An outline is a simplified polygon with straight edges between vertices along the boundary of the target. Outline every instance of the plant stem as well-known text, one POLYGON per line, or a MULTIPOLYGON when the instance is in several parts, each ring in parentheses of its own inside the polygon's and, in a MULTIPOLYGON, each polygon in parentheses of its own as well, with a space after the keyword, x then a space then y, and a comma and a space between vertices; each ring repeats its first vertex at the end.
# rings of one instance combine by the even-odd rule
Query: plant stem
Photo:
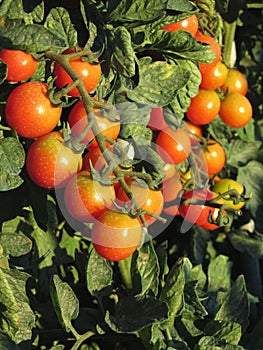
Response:
POLYGON ((87 332, 80 336, 79 337, 71 349, 72 350, 76 350, 80 347, 83 342, 93 336, 95 334, 91 331, 87 331, 87 332))
POLYGON ((233 62, 232 57, 232 52, 234 40, 235 39, 236 25, 237 22, 235 21, 231 23, 226 22, 228 21, 223 21, 224 31, 224 39, 223 54, 223 58, 226 65, 226 66, 231 68, 234 66, 235 62, 233 62))
POLYGON ((131 262, 132 256, 129 256, 128 258, 121 260, 118 263, 119 271, 120 271, 123 282, 126 288, 127 289, 131 289, 133 288, 131 275, 130 270, 131 272, 131 262))

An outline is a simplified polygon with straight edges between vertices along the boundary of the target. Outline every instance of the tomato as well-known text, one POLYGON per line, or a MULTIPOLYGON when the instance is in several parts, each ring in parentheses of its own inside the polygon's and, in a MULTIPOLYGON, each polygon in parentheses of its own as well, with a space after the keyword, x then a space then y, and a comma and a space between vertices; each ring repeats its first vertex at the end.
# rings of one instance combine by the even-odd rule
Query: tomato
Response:
POLYGON ((29 176, 34 183, 43 188, 52 189, 56 187, 63 187, 70 177, 78 171, 80 167, 82 158, 80 153, 75 153, 72 149, 65 145, 63 137, 60 132, 51 132, 40 137, 31 144, 28 149, 26 159, 26 169, 29 176))
MULTIPOLYGON (((85 87, 88 93, 91 93, 97 86, 100 80, 101 74, 101 68, 100 64, 96 61, 97 62, 92 63, 85 61, 80 57, 76 57, 69 60, 71 66, 78 75, 82 80, 85 87)), ((62 88, 69 85, 73 83, 73 81, 66 71, 57 63, 55 63, 54 68, 53 74, 56 79, 55 82, 58 88, 62 88)), ((79 91, 76 86, 67 94, 74 97, 79 97, 80 95, 79 91)), ((69 48, 62 53, 65 54, 69 54, 78 51, 73 48, 69 48)), ((78 48, 79 50, 83 50, 83 48, 78 48)))
POLYGON ((179 173, 175 176, 170 178, 166 181, 163 184, 162 192, 164 200, 164 206, 163 211, 167 214, 171 215, 172 216, 179 214, 180 194, 180 193, 182 189, 182 184, 180 180, 179 173))
POLYGON ((158 133, 156 140, 156 151, 162 158, 166 163, 174 164, 178 164, 186 160, 190 153, 191 149, 191 144, 190 139, 187 132, 180 128, 176 130, 172 130, 172 129, 168 127, 158 133))
POLYGON ((197 138, 196 135, 202 137, 203 135, 203 131, 201 126, 199 125, 197 125, 189 121, 186 121, 185 124, 186 128, 190 131, 189 135, 191 143, 192 146, 197 145, 199 142, 198 136, 197 138))
MULTIPOLYGON (((71 128, 72 134, 75 138, 87 127, 88 123, 87 113, 85 109, 84 104, 82 100, 80 100, 74 105, 69 114, 68 118, 68 122, 71 128)), ((103 112, 100 107, 94 106, 93 111, 99 128, 102 134, 106 137, 112 140, 116 139, 120 131, 120 122, 118 116, 115 117, 117 121, 113 121, 108 118, 103 116, 103 112)), ((86 135, 82 141, 84 143, 90 143, 88 148, 94 148, 98 146, 91 128, 87 131, 86 135)))
POLYGON ((53 106, 47 95, 48 88, 47 84, 40 82, 26 82, 16 87, 10 94, 7 99, 5 110, 6 123, 12 128, 15 129, 18 135, 27 138, 37 138, 53 130, 57 125, 62 112, 62 108, 53 106))
MULTIPOLYGON (((187 221, 202 227, 208 230, 213 230, 219 227, 216 223, 209 222, 209 216, 215 221, 218 217, 220 209, 218 208, 214 208, 208 205, 205 205, 205 202, 210 200, 216 197, 217 195, 208 189, 193 189, 195 190, 185 191, 182 197, 185 200, 189 199, 201 201, 201 204, 185 204, 184 200, 180 205, 179 210, 182 217, 187 221)), ((218 201, 219 204, 222 204, 222 202, 218 201)))
POLYGON ((230 93, 222 100, 219 115, 222 121, 227 125, 234 128, 238 128, 243 127, 249 123, 252 118, 253 112, 252 106, 250 102, 247 97, 238 93, 230 93))
POLYGON ((220 108, 221 101, 218 94, 213 90, 199 89, 198 94, 191 99, 190 105, 186 113, 187 118, 193 123, 197 125, 204 125, 209 123, 218 115, 220 108))
POLYGON ((201 85, 200 83, 200 88, 212 90, 215 90, 221 87, 225 82, 227 78, 228 73, 228 69, 226 65, 220 60, 221 61, 218 61, 216 65, 209 70, 204 74, 202 76, 201 85))
POLYGON ((83 222, 92 222, 96 219, 102 214, 106 211, 113 207, 113 202, 116 198, 115 193, 113 186, 109 185, 104 185, 98 181, 92 179, 91 175, 89 171, 81 170, 76 176, 72 177, 66 185, 64 195, 64 199, 66 208, 72 217, 83 222))
POLYGON ((167 126, 167 124, 164 118, 163 112, 163 108, 161 107, 154 107, 156 108, 152 108, 149 122, 147 126, 152 130, 162 130, 166 128, 167 126))
POLYGON ((214 140, 210 139, 211 140, 208 140, 206 148, 203 151, 204 161, 205 159, 204 170, 208 172, 206 173, 210 176, 215 174, 221 171, 223 168, 226 162, 226 157, 224 149, 221 145, 221 144, 214 140))
POLYGON ((199 63, 200 72, 202 76, 204 75, 218 63, 221 58, 221 50, 220 46, 216 40, 212 37, 208 35, 204 34, 203 34, 198 30, 195 36, 196 40, 202 43, 211 45, 210 48, 210 50, 214 53, 216 57, 215 58, 212 62, 208 63, 199 63))
POLYGON ((188 17, 183 20, 167 25, 164 27, 160 29, 165 30, 166 30, 170 32, 174 32, 178 30, 183 30, 188 32, 194 36, 195 36, 196 33, 198 29, 198 19, 196 15, 194 14, 188 17))
POLYGON ((91 239, 95 249, 99 255, 109 260, 114 261, 122 260, 132 255, 139 245, 142 239, 142 229, 139 220, 136 218, 132 218, 126 214, 111 210, 108 210, 100 216, 98 218, 94 223, 91 234, 91 239))
POLYGON ((162 170, 163 170, 164 175, 163 182, 164 182, 173 177, 177 175, 178 173, 178 171, 175 164, 166 163, 163 168, 162 170))
MULTIPOLYGON (((242 195, 244 192, 244 187, 238 182, 232 179, 224 178, 219 181, 213 186, 212 191, 218 194, 222 194, 228 191, 233 189, 236 190, 239 195, 242 195)), ((224 204, 225 204, 234 209, 237 210, 241 209, 245 204, 245 201, 240 201, 239 203, 235 203, 235 201, 231 199, 230 195, 226 195, 223 199, 224 204)))
POLYGON ((228 69, 227 79, 226 80, 222 85, 220 88, 224 93, 239 93, 242 95, 246 95, 248 90, 248 82, 245 75, 237 69, 231 68, 232 69, 228 69))
MULTIPOLYGON (((156 215, 160 215, 162 211, 164 202, 163 195, 161 191, 157 190, 153 190, 146 186, 144 187, 139 184, 136 180, 128 181, 128 185, 133 195, 133 198, 140 208, 146 211, 156 215)), ((132 206, 133 201, 129 199, 124 190, 123 187, 119 187, 116 196, 118 205, 123 206, 125 202, 128 206, 132 206)), ((148 225, 152 224, 156 219, 149 215, 145 215, 145 219, 148 225)))
POLYGON ((0 58, 4 61, 7 66, 8 70, 6 80, 12 82, 18 82, 29 79, 35 72, 37 68, 38 63, 31 54, 23 51, 17 50, 2 49, 0 52, 0 58))

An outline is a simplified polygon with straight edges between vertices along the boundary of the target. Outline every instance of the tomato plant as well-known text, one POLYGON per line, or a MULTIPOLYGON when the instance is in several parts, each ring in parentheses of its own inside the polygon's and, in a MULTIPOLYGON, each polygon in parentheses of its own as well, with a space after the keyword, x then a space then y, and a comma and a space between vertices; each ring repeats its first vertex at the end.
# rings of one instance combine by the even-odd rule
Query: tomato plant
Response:
POLYGON ((53 130, 57 125, 62 113, 62 108, 53 106, 47 95, 48 87, 46 83, 38 82, 27 82, 18 86, 10 93, 6 102, 5 111, 5 116, 7 124, 16 131, 18 135, 27 138, 34 138, 39 137, 53 130))
POLYGON ((209 139, 203 151, 204 160, 205 164, 204 163, 204 168, 209 176, 216 174, 222 170, 226 162, 226 157, 224 149, 220 143, 214 140, 210 139, 209 139))
POLYGON ((241 195, 244 194, 244 186, 238 182, 230 178, 224 178, 219 181, 213 186, 212 191, 218 194, 223 194, 228 191, 234 190, 238 193, 232 196, 230 194, 226 194, 223 199, 224 203, 225 204, 230 207, 236 210, 240 209, 245 205, 245 201, 243 200, 242 199, 241 195), (241 198, 236 198, 239 196, 241 198))
POLYGON ((225 83, 228 75, 228 69, 226 65, 220 60, 219 60, 216 65, 202 75, 202 79, 201 81, 200 88, 211 90, 215 90, 222 87, 225 83))
POLYGON ((51 132, 40 137, 31 144, 27 152, 26 163, 26 169, 29 176, 34 183, 39 186, 44 188, 51 189, 64 186, 71 176, 76 173, 81 168, 82 158, 80 153, 75 153, 65 142, 61 132, 51 132))
POLYGON ((200 142, 199 141, 198 137, 202 137, 203 136, 203 132, 202 127, 203 126, 195 124, 189 121, 186 121, 185 124, 186 128, 190 131, 189 135, 191 143, 192 146, 196 145, 200 142))
POLYGON ((221 102, 219 97, 217 93, 213 90, 199 89, 198 94, 191 99, 190 105, 186 113, 187 118, 193 123, 198 125, 202 125, 210 123, 218 115, 220 108, 221 102))
POLYGON ((196 33, 198 29, 198 19, 195 13, 192 15, 180 21, 173 23, 170 24, 163 27, 162 30, 166 30, 170 32, 174 32, 178 30, 183 30, 188 32, 194 36, 195 36, 196 33))
POLYGON ((0 57, 6 64, 8 68, 8 72, 6 78, 7 81, 14 82, 18 82, 29 79, 35 72, 38 66, 38 63, 31 54, 20 50, 14 50, 2 49, 0 52, 0 57))
POLYGON ((156 149, 162 158, 166 163, 178 164, 186 160, 190 153, 191 149, 191 144, 190 139, 187 132, 182 129, 183 128, 178 128, 176 131, 169 128, 169 127, 159 132, 156 139, 156 149))
POLYGON ((248 124, 252 117, 253 113, 252 105, 251 104, 247 97, 239 93, 230 93, 222 100, 220 108, 219 115, 222 121, 229 126, 235 128, 239 128, 243 127, 248 124))
MULTIPOLYGON (((82 81, 88 93, 90 93, 95 89, 99 82, 101 75, 101 68, 99 62, 95 61, 96 62, 90 62, 86 61, 80 57, 76 57, 74 58, 70 58, 70 64, 71 66, 82 81)), ((56 79, 55 82, 58 87, 62 88, 66 86, 70 86, 73 82, 72 78, 68 74, 59 64, 55 64, 54 70, 53 74, 56 79)), ((77 97, 80 96, 79 90, 75 86, 67 93, 71 96, 77 97)), ((64 51, 64 55, 71 54, 77 51, 73 48, 70 48, 64 51)), ((83 50, 83 48, 76 48, 79 50, 83 50)))
POLYGON ((246 95, 248 90, 248 83, 246 78, 244 74, 238 70, 233 68, 229 69, 228 70, 227 77, 225 81, 221 86, 220 89, 225 93, 239 93, 242 95, 246 95))
POLYGON ((132 218, 126 214, 111 210, 108 210, 100 216, 96 220, 92 229, 92 234, 91 238, 95 249, 100 256, 112 261, 118 261, 128 258, 138 247, 142 238, 142 231, 140 221, 136 218, 132 218))
POLYGON ((162 191, 164 202, 164 207, 163 209, 164 213, 168 214, 172 216, 179 214, 179 208, 181 191, 183 187, 182 186, 181 180, 179 174, 175 176, 171 177, 164 182, 163 185, 162 191))
POLYGON ((164 118, 163 112, 164 114, 164 112, 162 107, 155 107, 151 109, 150 118, 148 125, 148 127, 152 129, 153 130, 162 130, 166 128, 167 128, 167 124, 164 118))

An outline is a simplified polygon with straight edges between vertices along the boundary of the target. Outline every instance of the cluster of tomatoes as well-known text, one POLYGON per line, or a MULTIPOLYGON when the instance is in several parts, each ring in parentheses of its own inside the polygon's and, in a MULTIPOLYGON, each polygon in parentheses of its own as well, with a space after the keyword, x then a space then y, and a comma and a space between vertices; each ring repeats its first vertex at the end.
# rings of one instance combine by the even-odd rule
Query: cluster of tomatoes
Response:
MULTIPOLYGON (((198 166, 208 178, 223 170, 226 160, 224 150, 219 143, 211 139, 205 141, 202 148, 198 147, 203 137, 202 126, 211 122, 218 114, 225 123, 234 127, 244 126, 252 118, 252 113, 244 104, 242 108, 239 103, 244 103, 247 89, 245 78, 241 73, 226 67, 220 59, 220 46, 213 38, 199 32, 197 17, 193 15, 187 19, 163 28, 172 31, 180 29, 188 30, 201 42, 211 44, 211 49, 216 55, 216 59, 210 64, 200 64, 202 79, 199 92, 192 100, 186 115, 186 123, 175 130, 169 127, 165 120, 165 108, 153 108, 148 126, 153 130, 155 150, 166 164, 163 170, 165 175, 159 188, 150 188, 142 178, 138 182, 133 172, 132 161, 125 168, 116 162, 116 150, 133 160, 135 150, 127 147, 128 143, 118 138, 121 126, 118 114, 113 118, 105 118, 105 110, 99 107, 96 98, 89 98, 94 102, 92 110, 98 133, 103 136, 106 156, 99 145, 93 127, 89 126, 90 119, 83 99, 79 99, 71 108, 67 116, 67 121, 70 127, 70 133, 56 131, 62 116, 62 107, 51 103, 48 93, 48 86, 45 82, 27 81, 37 69, 38 61, 29 53, 4 49, 0 50, 0 57, 6 64, 8 68, 6 80, 17 84, 9 95, 5 107, 5 119, 8 126, 15 130, 19 137, 32 140, 26 152, 26 166, 27 174, 36 185, 48 189, 62 189, 67 215, 83 223, 92 223, 91 239, 95 248, 100 255, 110 260, 117 261, 130 256, 142 242, 142 227, 151 225, 163 214, 173 216, 180 214, 185 220, 211 230, 219 227, 217 221, 220 211, 220 207, 206 204, 217 196, 230 190, 237 191, 240 196, 243 192, 243 186, 231 179, 223 179, 216 183, 212 192, 208 187, 185 190, 185 184, 191 177, 191 168, 188 173, 179 171, 181 165, 188 161, 190 168, 193 155, 199 161, 198 166), (97 175, 102 172, 108 176, 108 181, 103 180, 97 175), (109 160, 114 158, 114 167, 109 160)), ((70 56, 68 63, 81 80, 89 95, 100 84, 101 68, 98 61, 90 62, 81 58, 73 48, 63 53, 70 56)), ((73 82, 72 78, 61 65, 55 62, 53 72, 57 88, 70 87, 73 82)), ((218 200, 217 204, 226 204, 236 210, 240 209, 245 203, 236 201, 229 195, 218 200)), ((80 98, 80 93, 76 85, 66 91, 69 96, 80 98)), ((120 163, 124 159, 119 157, 120 163)))

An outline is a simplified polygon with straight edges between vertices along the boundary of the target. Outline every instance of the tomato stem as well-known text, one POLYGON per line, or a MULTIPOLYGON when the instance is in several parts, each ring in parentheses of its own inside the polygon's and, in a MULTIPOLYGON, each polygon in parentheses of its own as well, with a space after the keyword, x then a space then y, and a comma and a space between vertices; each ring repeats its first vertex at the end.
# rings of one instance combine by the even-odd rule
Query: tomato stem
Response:
POLYGON ((133 285, 131 275, 131 267, 132 255, 125 259, 118 261, 118 265, 119 269, 122 279, 124 285, 126 289, 130 289, 130 291, 133 287, 133 285))
POLYGON ((233 45, 235 37, 236 27, 237 22, 235 21, 231 23, 226 22, 228 21, 223 21, 224 35, 223 57, 224 63, 225 63, 227 67, 231 68, 235 65, 235 61, 234 63, 232 57, 233 49, 233 45))
POLYGON ((75 343, 71 349, 72 350, 76 350, 80 347, 83 342, 93 336, 94 334, 96 334, 91 331, 88 331, 82 335, 79 335, 76 342, 75 343))

